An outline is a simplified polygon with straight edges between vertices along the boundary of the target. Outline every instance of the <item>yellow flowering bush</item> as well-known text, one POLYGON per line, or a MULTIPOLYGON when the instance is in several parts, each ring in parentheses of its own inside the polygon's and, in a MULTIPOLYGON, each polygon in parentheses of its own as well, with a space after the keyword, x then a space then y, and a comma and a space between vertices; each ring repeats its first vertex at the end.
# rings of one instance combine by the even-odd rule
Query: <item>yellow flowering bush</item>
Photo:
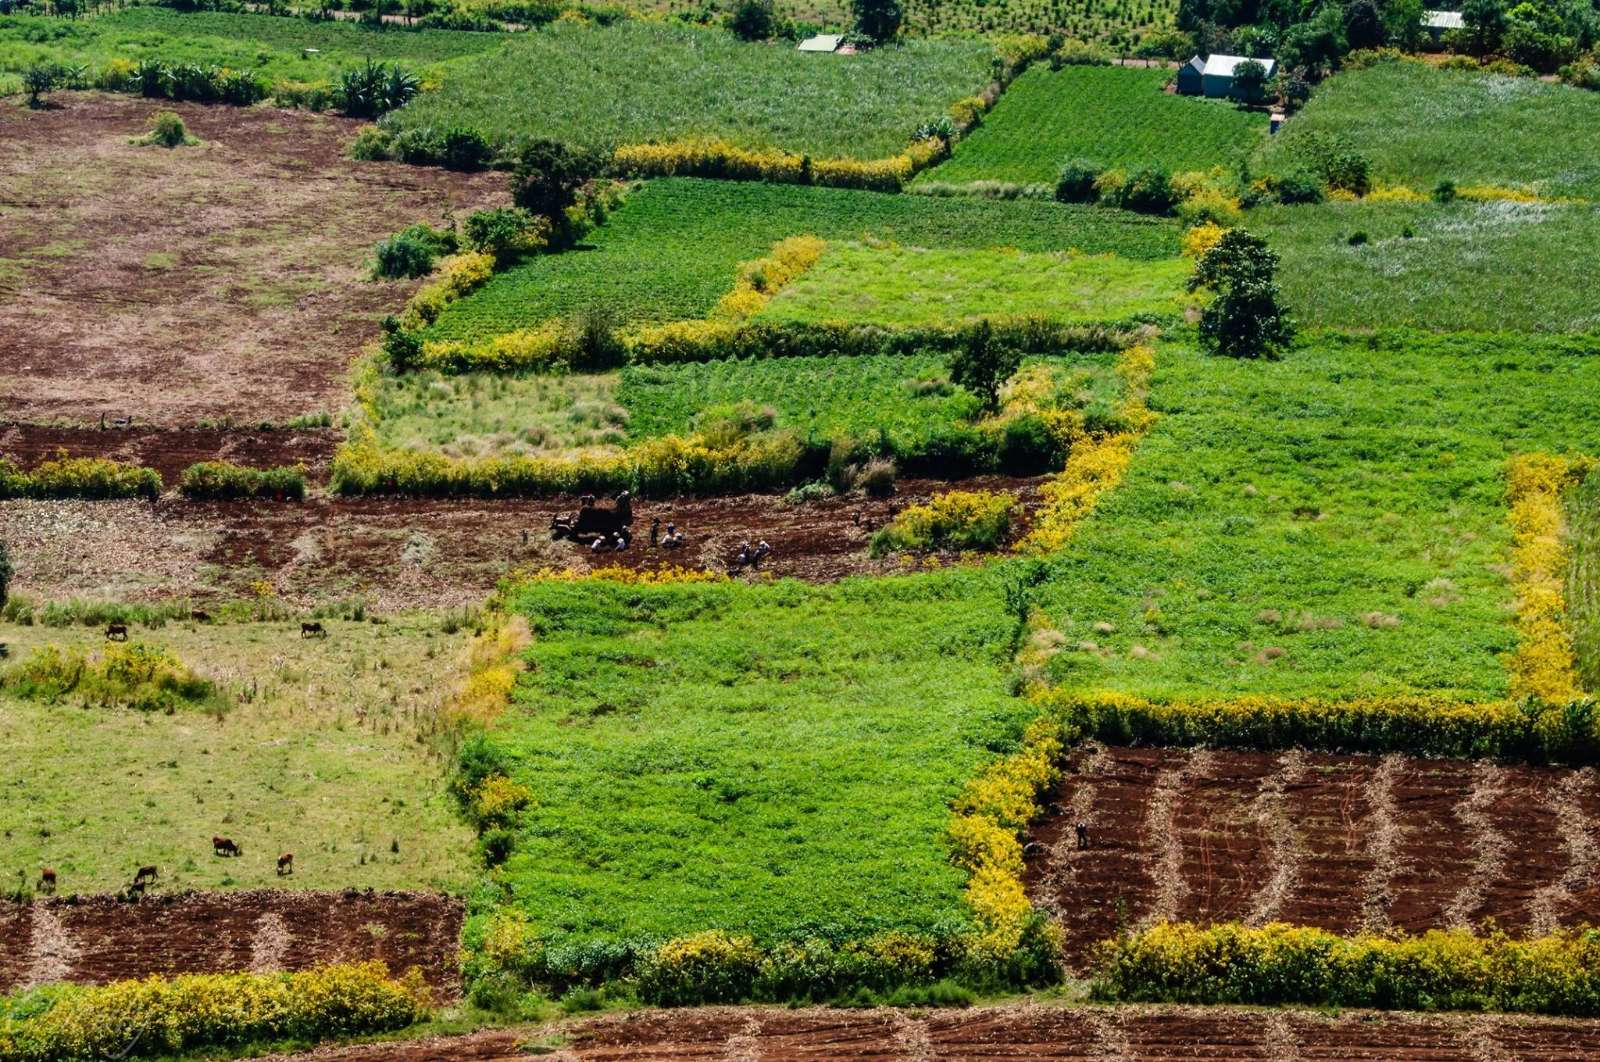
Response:
POLYGON ((826 242, 812 234, 781 239, 766 257, 741 264, 733 290, 721 298, 712 314, 713 319, 740 321, 752 316, 766 305, 775 294, 815 264, 825 250, 826 242))
POLYGON ((493 273, 495 262, 493 255, 479 252, 466 252, 447 257, 440 264, 432 278, 412 296, 400 317, 402 327, 409 330, 419 329, 434 322, 446 306, 462 297, 488 281, 493 273))
POLYGON ((1548 705, 1562 705, 1582 699, 1571 636, 1565 622, 1564 578, 1568 553, 1563 541, 1562 493, 1578 473, 1578 466, 1564 458, 1541 454, 1526 454, 1513 458, 1507 468, 1509 516, 1513 537, 1512 578, 1517 600, 1518 647, 1510 657, 1511 693, 1514 698, 1530 698, 1548 705))
POLYGON ((234 1045, 274 1039, 313 1039, 401 1029, 427 1017, 431 1000, 419 974, 394 980, 382 962, 331 965, 289 974, 208 974, 138 980, 66 991, 44 1011, 22 1019, 0 1019, 0 1057, 15 1062, 54 1062, 64 1059, 172 1054, 202 1047, 234 1045))
POLYGON ((172 711, 179 707, 207 707, 220 712, 226 703, 212 682, 195 674, 170 649, 137 641, 107 644, 96 658, 81 647, 64 648, 51 643, 40 647, 0 677, 0 685, 20 697, 51 702, 69 696, 86 704, 149 711, 172 711))
POLYGON ((1204 221, 1186 230, 1181 239, 1181 253, 1187 257, 1198 258, 1218 243, 1226 230, 1223 226, 1210 221, 1204 221))
POLYGON ((1428 197, 1404 185, 1391 185, 1377 184, 1372 187, 1363 198, 1368 202, 1414 203, 1427 201, 1428 197))
POLYGON ((522 652, 532 640, 526 617, 495 612, 491 622, 470 639, 464 655, 463 677, 444 705, 441 715, 447 726, 455 728, 468 721, 483 726, 491 725, 508 704, 518 676, 523 669, 522 652))
POLYGON ((751 997, 765 955, 750 937, 710 930, 667 941, 655 950, 639 967, 640 994, 653 1002, 670 1005, 716 1002, 734 1002, 751 997))
POLYGON ((1009 534, 1019 504, 1015 495, 1002 492, 974 491, 950 491, 936 496, 927 503, 908 506, 886 527, 873 536, 869 550, 874 557, 898 551, 949 549, 959 551, 997 548, 1009 534))
POLYGON ((595 567, 587 572, 577 570, 546 568, 513 577, 512 584, 523 581, 548 581, 571 582, 606 581, 625 585, 654 586, 689 583, 710 583, 731 581, 726 573, 675 566, 654 569, 637 569, 619 565, 595 567))
POLYGON ((778 149, 747 149, 720 139, 691 139, 658 143, 620 146, 612 155, 612 166, 619 175, 635 177, 689 176, 821 185, 897 192, 920 170, 943 156, 943 141, 918 141, 900 154, 882 159, 819 159, 778 149))
POLYGON ((471 802, 471 812, 480 827, 507 825, 514 821, 518 813, 533 805, 533 792, 531 788, 504 775, 491 775, 483 780, 474 791, 471 802))
POLYGON ((30 471, 24 471, 12 461, 0 456, 0 500, 14 498, 63 499, 67 498, 102 499, 141 497, 155 499, 163 488, 162 478, 155 469, 99 457, 71 457, 63 450, 54 458, 41 462, 30 471))
POLYGON ((558 371, 567 368, 573 351, 566 339, 567 332, 561 321, 551 321, 535 327, 504 333, 473 342, 451 341, 424 341, 421 354, 414 367, 450 373, 477 371, 505 372, 524 371, 558 371))
POLYGON ((1434 930, 1417 936, 1339 935, 1317 928, 1276 923, 1252 929, 1235 923, 1201 927, 1186 923, 1166 923, 1102 943, 1093 990, 1097 998, 1125 1001, 1369 1007, 1412 1010, 1514 1011, 1579 1016, 1600 1015, 1600 930, 1586 929, 1521 940, 1497 933, 1480 936, 1466 930, 1434 930))

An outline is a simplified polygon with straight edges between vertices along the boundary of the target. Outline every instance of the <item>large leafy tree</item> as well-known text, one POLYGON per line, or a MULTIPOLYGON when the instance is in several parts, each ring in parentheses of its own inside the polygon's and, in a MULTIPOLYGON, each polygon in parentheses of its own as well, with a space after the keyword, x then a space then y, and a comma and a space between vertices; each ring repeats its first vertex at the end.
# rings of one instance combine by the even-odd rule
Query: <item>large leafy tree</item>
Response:
POLYGON ((540 139, 526 143, 516 158, 511 179, 511 190, 515 205, 532 214, 548 218, 558 230, 564 226, 566 209, 576 202, 577 194, 587 178, 587 160, 558 140, 540 139))
POLYGON ((1200 258, 1188 283, 1189 291, 1205 289, 1216 295, 1203 312, 1199 329, 1201 344, 1216 354, 1241 358, 1276 358, 1294 337, 1294 323, 1284 310, 1275 278, 1279 258, 1261 238, 1241 229, 1230 229, 1200 258))
POLYGON ((852 0, 851 6, 855 21, 856 31, 881 44, 893 39, 898 35, 903 19, 903 7, 899 0, 852 0))
POLYGON ((1020 368, 1021 354, 1016 348, 996 335, 989 321, 984 318, 968 328, 961 343, 951 356, 948 366, 951 381, 977 396, 987 412, 997 407, 1000 387, 1020 368))

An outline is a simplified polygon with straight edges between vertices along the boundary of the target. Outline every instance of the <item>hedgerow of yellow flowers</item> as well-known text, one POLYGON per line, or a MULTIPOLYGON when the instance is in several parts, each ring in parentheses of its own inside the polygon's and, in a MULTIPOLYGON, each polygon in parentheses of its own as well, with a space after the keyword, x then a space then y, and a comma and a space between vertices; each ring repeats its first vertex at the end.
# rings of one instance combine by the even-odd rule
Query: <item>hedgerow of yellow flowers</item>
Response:
POLYGON ((1218 243, 1226 231, 1224 227, 1208 220, 1186 230, 1181 239, 1181 254, 1187 257, 1198 258, 1218 243))
POLYGON ((749 318, 762 309, 780 290, 816 264, 826 247, 825 241, 813 235, 802 235, 779 240, 766 257, 740 264, 734 288, 720 299, 712 314, 713 319, 739 321, 749 318))
POLYGON ((916 173, 940 157, 945 147, 940 140, 920 140, 899 154, 882 159, 860 160, 843 158, 819 159, 778 149, 747 149, 719 139, 690 139, 669 142, 620 146, 611 157, 616 172, 631 177, 695 176, 897 191, 916 173))
POLYGON ((415 366, 420 369, 432 369, 450 372, 479 371, 552 370, 564 366, 569 351, 564 350, 565 329, 560 321, 550 321, 538 326, 495 335, 484 340, 471 342, 430 340, 423 343, 422 355, 415 366))
POLYGON ((445 307, 488 281, 493 274, 495 261, 491 254, 476 252, 466 252, 447 257, 442 261, 433 278, 414 294, 400 316, 402 326, 411 330, 422 328, 436 320, 445 307))
POLYGON ((0 1019, 0 1057, 12 1062, 52 1062, 74 1058, 118 1058, 133 1054, 171 1054, 204 1046, 289 1038, 317 1038, 401 1029, 428 1016, 429 992, 416 971, 404 979, 393 979, 382 961, 331 966, 290 974, 209 974, 150 978, 70 991, 41 1013, 23 1019, 0 1019))
POLYGON ((626 585, 655 586, 690 583, 708 583, 727 582, 731 579, 724 573, 678 566, 671 566, 655 569, 637 569, 619 565, 597 567, 586 571, 546 568, 513 576, 513 582, 576 582, 607 581, 626 585))
POLYGON ((1571 635, 1565 625, 1566 604, 1562 585, 1568 552, 1563 542, 1562 491, 1581 470, 1566 458, 1542 454, 1527 454, 1514 457, 1507 468, 1510 525, 1513 533, 1512 580, 1516 592, 1519 645, 1510 658, 1511 695, 1515 698, 1531 698, 1548 705, 1561 705, 1580 699, 1571 635))

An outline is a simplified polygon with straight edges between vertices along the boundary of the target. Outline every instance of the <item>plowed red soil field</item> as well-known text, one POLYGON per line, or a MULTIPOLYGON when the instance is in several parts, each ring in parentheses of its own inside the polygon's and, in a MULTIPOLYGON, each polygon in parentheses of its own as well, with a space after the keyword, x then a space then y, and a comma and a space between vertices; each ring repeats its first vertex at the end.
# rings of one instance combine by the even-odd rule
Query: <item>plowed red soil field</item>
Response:
POLYGON ((777 1010, 754 1008, 720 1008, 666 1012, 647 1011, 555 1029, 489 1032, 463 1037, 323 1050, 296 1059, 336 1062, 480 1062, 527 1057, 522 1045, 537 1044, 543 1057, 571 1062, 678 1060, 760 1060, 766 1062, 813 1059, 983 1060, 1029 1058, 1106 1062, 1356 1060, 1419 1062, 1547 1061, 1591 1059, 1600 1054, 1600 1023, 1498 1016, 1422 1016, 1350 1012, 1335 1016, 1309 1013, 1166 1007, 1112 1008, 1023 1005, 956 1011, 777 1010))
MULTIPOLYGON (((518 567, 584 568, 592 565, 685 566, 725 570, 744 541, 767 540, 774 549, 760 573, 824 581, 864 572, 890 572, 914 563, 904 558, 869 559, 865 553, 870 533, 854 516, 879 527, 898 509, 952 488, 946 481, 902 480, 892 499, 835 499, 789 506, 779 494, 648 502, 636 504, 635 545, 628 552, 593 554, 569 541, 551 542, 548 530, 552 515, 574 508, 572 501, 357 499, 319 498, 302 503, 196 503, 170 498, 159 502, 0 502, 0 537, 9 542, 17 572, 13 590, 38 597, 197 598, 238 595, 255 579, 267 579, 287 600, 303 603, 338 597, 364 597, 377 609, 465 605, 479 601, 503 575, 518 567), (648 528, 655 517, 678 524, 690 540, 682 550, 649 549, 648 528)), ((981 477, 961 482, 962 488, 1016 491, 1030 507, 1037 502, 1041 479, 981 477)))
POLYGON ((377 334, 378 320, 401 305, 417 283, 371 283, 365 274, 372 244, 400 228, 505 200, 503 174, 457 175, 438 168, 354 162, 343 151, 361 124, 350 119, 260 107, 206 106, 96 93, 62 92, 44 109, 0 107, 0 298, 0 409, 7 419, 36 423, 97 424, 100 414, 135 417, 135 425, 192 426, 202 417, 252 425, 337 409, 346 401, 345 371, 354 353, 377 334), (200 144, 171 150, 133 144, 157 109, 176 110, 200 144))
POLYGON ((296 970, 334 962, 383 959, 396 974, 417 966, 442 999, 459 994, 458 946, 464 908, 458 899, 430 893, 321 892, 257 890, 232 892, 153 893, 132 904, 110 896, 40 899, 28 904, 0 902, 0 993, 32 984, 54 981, 101 983, 156 974, 296 970))
POLYGON ((0 426, 0 454, 26 468, 59 455, 104 457, 156 468, 169 488, 175 487, 183 470, 195 462, 224 460, 254 467, 304 465, 313 480, 322 479, 341 436, 333 430, 264 430, 201 428, 156 428, 137 425, 124 430, 12 424, 0 426))
POLYGON ((1067 930, 1069 964, 1083 970, 1094 943, 1127 928, 1162 920, 1292 922, 1342 931, 1472 926, 1490 920, 1509 932, 1538 932, 1600 919, 1600 786, 1593 771, 1417 758, 1088 746, 1075 750, 1050 814, 1035 827, 1025 874, 1031 896, 1052 910, 1067 930), (1078 850, 1073 822, 1090 823, 1092 846, 1078 850))

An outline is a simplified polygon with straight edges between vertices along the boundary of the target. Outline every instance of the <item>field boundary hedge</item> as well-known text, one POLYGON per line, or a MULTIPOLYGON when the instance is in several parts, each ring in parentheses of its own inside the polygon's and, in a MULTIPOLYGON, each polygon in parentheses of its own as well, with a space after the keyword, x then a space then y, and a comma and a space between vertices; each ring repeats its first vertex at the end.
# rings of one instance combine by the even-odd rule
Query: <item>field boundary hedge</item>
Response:
POLYGON ((219 1047, 285 1039, 315 1039, 403 1029, 429 1014, 429 991, 416 970, 397 981, 380 961, 332 965, 303 972, 280 974, 202 974, 119 982, 99 987, 49 987, 8 1012, 0 1012, 0 1058, 22 1062, 58 1062, 72 1058, 122 1058, 131 1055, 166 1055, 206 1047, 219 1047))
POLYGON ((1425 1011, 1448 1010, 1520 1012, 1589 1017, 1600 1013, 1600 930, 1584 929, 1518 940, 1499 932, 1481 936, 1465 930, 1433 930, 1420 935, 1340 935, 1318 928, 1275 923, 1254 929, 1231 923, 1202 928, 1188 923, 1165 923, 1103 943, 1092 991, 1097 998, 1121 1002, 1276 1005, 1281 1004, 1425 1011))
POLYGON ((1581 481, 1593 467, 1593 461, 1535 453, 1514 456, 1507 467, 1507 492, 1513 541, 1511 581, 1516 594, 1518 646, 1509 660, 1512 696, 1551 705, 1567 704, 1582 698, 1572 636, 1566 624, 1567 605, 1564 586, 1570 552, 1564 541, 1563 491, 1581 481))
POLYGON ((54 458, 43 461, 27 472, 8 459, 0 456, 0 499, 71 499, 104 500, 140 497, 153 500, 159 496, 163 488, 161 476, 155 469, 99 457, 71 457, 63 450, 54 458))

